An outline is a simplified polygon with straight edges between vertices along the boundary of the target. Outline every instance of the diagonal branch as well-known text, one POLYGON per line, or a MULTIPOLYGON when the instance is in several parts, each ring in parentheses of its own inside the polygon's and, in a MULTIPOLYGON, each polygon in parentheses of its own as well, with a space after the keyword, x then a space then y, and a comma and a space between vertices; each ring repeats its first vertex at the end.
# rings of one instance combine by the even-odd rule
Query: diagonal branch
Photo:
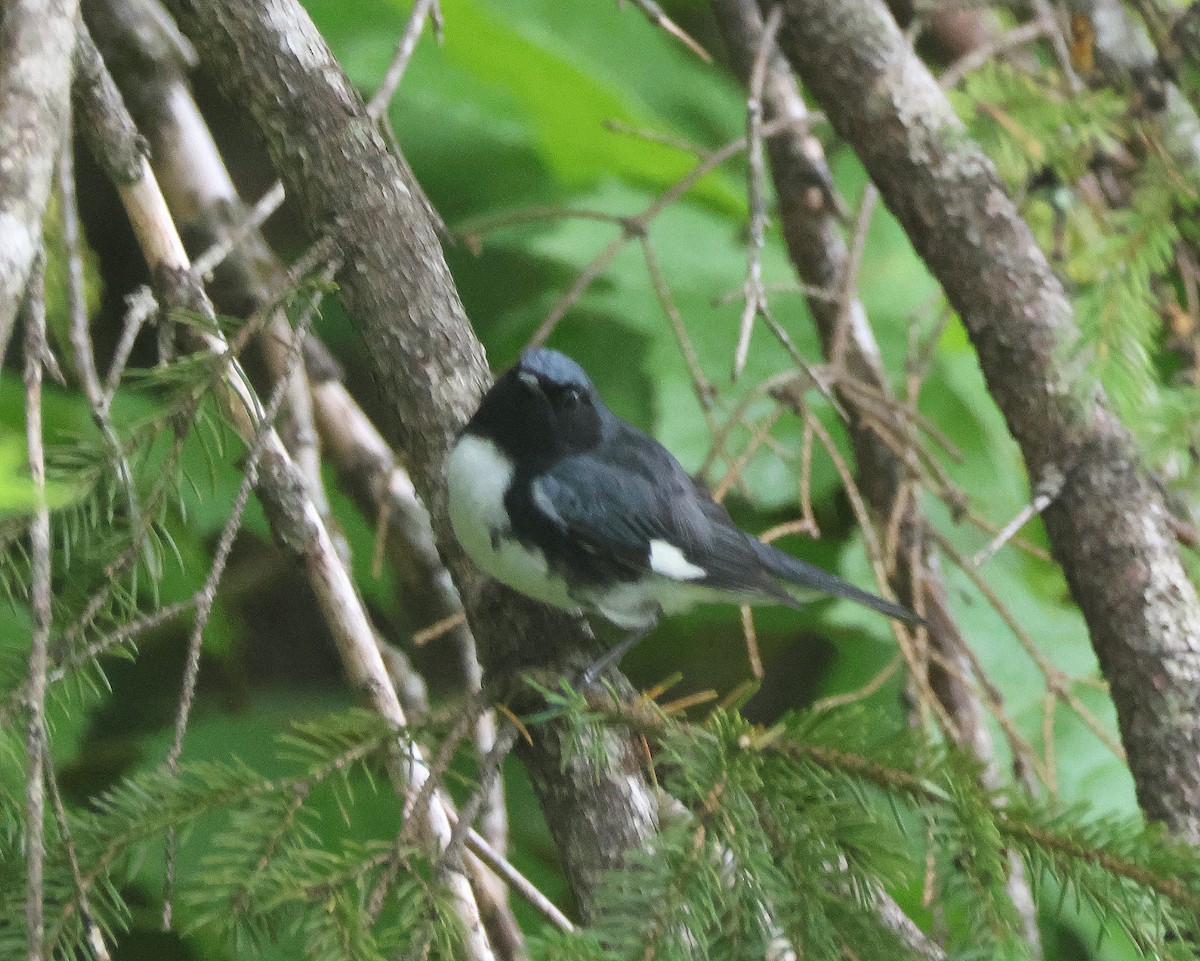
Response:
POLYGON ((880 0, 788 0, 780 45, 837 130, 858 153, 882 195, 958 311, 977 350, 990 389, 1021 449, 1034 484, 1056 471, 1064 478, 1060 495, 1043 513, 1055 556, 1086 619, 1096 651, 1111 688, 1140 803, 1146 814, 1193 840, 1200 838, 1200 605, 1180 558, 1160 489, 1141 465, 1133 438, 1081 372, 1063 365, 1061 356, 1078 335, 1064 290, 984 153, 969 137, 931 74, 912 51, 880 0))
MULTIPOLYGON (((150 142, 153 165, 189 245, 209 245, 220 257, 200 256, 216 272, 210 290, 220 311, 239 316, 267 310, 272 318, 264 338, 264 353, 274 378, 285 378, 284 363, 292 336, 282 311, 268 309, 286 272, 259 231, 255 214, 244 207, 192 96, 185 71, 192 64, 171 37, 172 20, 155 0, 99 0, 88 5, 88 20, 139 125, 150 142)), ((319 433, 327 453, 368 517, 380 530, 379 546, 390 551, 400 580, 404 605, 417 623, 439 622, 456 615, 460 622, 450 633, 462 656, 463 670, 471 693, 479 691, 481 680, 474 638, 462 620, 462 604, 437 552, 427 514, 392 451, 340 381, 340 368, 311 332, 304 345, 308 376, 287 376, 292 421, 281 432, 294 459, 303 464, 313 498, 324 508, 315 433, 319 433)), ((468 854, 467 861, 493 942, 509 958, 523 955, 523 939, 499 880, 468 854)), ((481 832, 498 851, 506 848, 507 826, 502 787, 498 783, 489 796, 481 832)), ((479 714, 476 733, 480 757, 490 751, 495 733, 495 716, 490 711, 479 714)), ((405 692, 424 683, 411 669, 392 671, 403 703, 412 715, 405 692)), ((390 666, 401 664, 402 653, 385 645, 384 655, 390 666)), ((425 19, 427 5, 415 9, 409 24, 425 19)), ((348 557, 349 547, 341 540, 338 550, 348 557)))
POLYGON ((29 274, 41 245, 43 215, 49 195, 57 157, 67 125, 71 59, 75 41, 74 23, 79 0, 15 0, 5 4, 0 21, 0 360, 4 357, 29 274))
MULTIPOLYGON (((581 624, 481 581, 455 544, 444 513, 443 466, 450 443, 479 400, 488 377, 483 352, 466 319, 417 185, 397 162, 308 16, 293 0, 274 0, 268 8, 249 0, 172 0, 172 10, 234 102, 245 104, 263 135, 289 196, 296 198, 312 235, 331 235, 347 264, 338 277, 341 297, 365 340, 375 377, 391 416, 389 432, 406 457, 418 492, 431 507, 439 546, 462 591, 474 633, 481 644, 485 666, 498 675, 535 666, 583 665, 595 656, 595 642, 581 624)), ((550 723, 521 752, 585 914, 591 914, 600 876, 653 833, 657 808, 649 783, 626 758, 636 757, 632 741, 604 732, 605 744, 587 754, 607 758, 599 767, 582 760, 566 729, 550 723)))
MULTIPOLYGON (((216 394, 222 410, 248 448, 261 451, 258 491, 274 534, 301 562, 339 651, 351 684, 381 715, 400 728, 408 722, 385 668, 369 617, 300 474, 276 432, 264 420, 262 405, 234 360, 216 394)), ((76 84, 85 134, 94 153, 114 180, 140 246, 168 306, 195 311, 214 321, 212 307, 191 270, 190 261, 142 149, 142 142, 114 84, 84 28, 80 27, 80 79, 76 84)), ((493 961, 492 953, 468 879, 460 870, 447 870, 445 879, 463 930, 465 950, 474 961, 493 961)), ((453 815, 443 791, 434 790, 427 804, 405 812, 419 822, 425 839, 443 849, 450 841, 453 815)), ((419 748, 412 744, 394 774, 403 795, 411 800, 428 780, 430 771, 419 748)), ((210 331, 187 327, 195 348, 224 356, 231 348, 214 324, 210 331)))

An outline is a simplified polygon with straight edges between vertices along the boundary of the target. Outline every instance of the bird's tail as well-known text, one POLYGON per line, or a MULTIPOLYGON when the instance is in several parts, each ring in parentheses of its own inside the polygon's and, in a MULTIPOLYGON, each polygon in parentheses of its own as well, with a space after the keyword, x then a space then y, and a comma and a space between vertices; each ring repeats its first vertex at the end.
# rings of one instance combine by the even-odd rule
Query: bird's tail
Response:
POLYGON ((912 624, 924 623, 923 619, 905 607, 889 601, 863 590, 823 570, 752 537, 759 560, 772 575, 793 585, 850 600, 890 617, 912 624))

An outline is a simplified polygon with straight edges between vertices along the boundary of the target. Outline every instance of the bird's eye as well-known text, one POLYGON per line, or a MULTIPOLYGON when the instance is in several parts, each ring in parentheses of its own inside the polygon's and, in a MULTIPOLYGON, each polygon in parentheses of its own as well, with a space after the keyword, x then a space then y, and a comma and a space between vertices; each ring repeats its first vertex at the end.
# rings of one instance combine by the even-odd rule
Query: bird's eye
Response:
POLYGON ((561 394, 561 405, 566 408, 571 408, 577 405, 581 399, 580 391, 576 387, 570 386, 564 389, 561 394))

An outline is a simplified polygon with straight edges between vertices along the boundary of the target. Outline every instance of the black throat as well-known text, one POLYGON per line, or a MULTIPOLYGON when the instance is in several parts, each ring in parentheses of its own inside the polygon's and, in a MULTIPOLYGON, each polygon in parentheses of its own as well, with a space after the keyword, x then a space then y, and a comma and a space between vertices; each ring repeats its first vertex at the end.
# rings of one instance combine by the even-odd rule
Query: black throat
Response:
POLYGON ((545 395, 532 392, 509 373, 501 378, 485 397, 480 407, 465 429, 466 433, 491 441, 514 465, 518 474, 528 477, 540 474, 562 458, 591 451, 600 443, 602 435, 602 416, 590 400, 567 410, 555 407, 545 395))

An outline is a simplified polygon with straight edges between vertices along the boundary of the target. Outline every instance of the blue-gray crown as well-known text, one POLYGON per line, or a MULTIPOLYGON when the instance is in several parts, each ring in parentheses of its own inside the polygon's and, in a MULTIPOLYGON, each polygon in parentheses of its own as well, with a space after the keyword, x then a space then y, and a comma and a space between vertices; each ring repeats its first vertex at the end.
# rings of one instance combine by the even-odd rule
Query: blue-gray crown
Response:
POLYGON ((566 355, 548 348, 535 348, 522 353, 519 363, 520 370, 536 375, 540 380, 559 386, 575 386, 583 388, 591 388, 591 381, 581 366, 566 355))

